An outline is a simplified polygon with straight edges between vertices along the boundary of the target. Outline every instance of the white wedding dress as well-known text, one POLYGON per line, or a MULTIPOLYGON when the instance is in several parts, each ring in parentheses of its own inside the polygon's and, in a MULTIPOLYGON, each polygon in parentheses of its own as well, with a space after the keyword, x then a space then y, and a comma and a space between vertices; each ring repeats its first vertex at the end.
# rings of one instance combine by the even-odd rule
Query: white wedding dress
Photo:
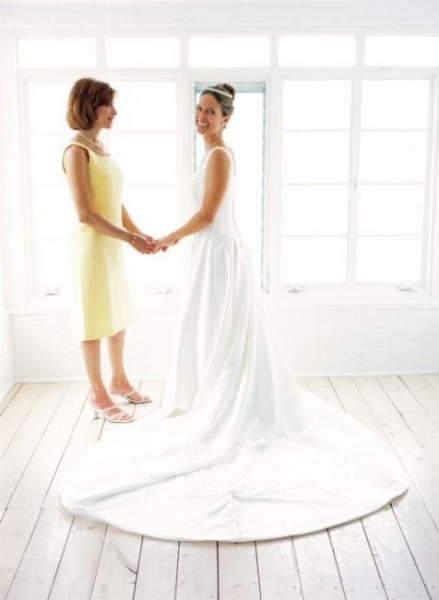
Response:
MULTIPOLYGON (((74 514, 111 524, 121 529, 163 539, 248 541, 283 537, 315 531, 349 521, 377 510, 408 489, 407 476, 389 448, 370 431, 350 417, 297 386, 270 330, 260 292, 252 274, 248 250, 242 245, 234 220, 235 177, 232 168, 227 191, 213 223, 195 235, 189 285, 162 406, 146 419, 127 425, 118 425, 116 436, 89 449, 62 481, 60 495, 63 506, 74 514)), ((196 209, 202 203, 209 153, 193 177, 193 191, 196 209)))

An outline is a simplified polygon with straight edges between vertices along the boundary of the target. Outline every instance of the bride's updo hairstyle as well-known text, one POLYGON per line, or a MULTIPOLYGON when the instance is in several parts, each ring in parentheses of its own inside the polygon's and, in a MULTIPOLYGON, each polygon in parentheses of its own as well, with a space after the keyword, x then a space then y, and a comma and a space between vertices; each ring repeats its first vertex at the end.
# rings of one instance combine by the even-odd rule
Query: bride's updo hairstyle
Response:
POLYGON ((231 85, 226 83, 218 84, 213 86, 209 86, 205 87, 201 93, 201 97, 206 94, 211 94, 218 101, 221 106, 222 115, 225 116, 232 115, 234 111, 234 106, 233 104, 236 93, 235 89, 231 85))

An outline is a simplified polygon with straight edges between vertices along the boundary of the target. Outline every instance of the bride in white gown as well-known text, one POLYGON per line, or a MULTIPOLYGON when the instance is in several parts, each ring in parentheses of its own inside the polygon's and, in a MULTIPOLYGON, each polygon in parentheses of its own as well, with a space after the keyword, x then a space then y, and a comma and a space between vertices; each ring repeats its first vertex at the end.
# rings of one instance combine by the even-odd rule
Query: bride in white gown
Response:
POLYGON ((379 509, 408 489, 408 478, 391 451, 366 427, 297 386, 270 330, 257 284, 253 278, 248 251, 242 244, 234 221, 235 178, 233 154, 222 139, 222 131, 233 111, 234 89, 225 83, 202 91, 196 111, 197 132, 205 138, 206 154, 193 179, 194 215, 182 228, 157 242, 156 250, 164 249, 193 233, 193 254, 188 287, 163 403, 149 418, 122 426, 110 442, 101 441, 86 452, 61 483, 60 498, 65 508, 74 514, 109 523, 121 529, 163 539, 248 541, 283 537, 316 531, 361 517, 379 509))

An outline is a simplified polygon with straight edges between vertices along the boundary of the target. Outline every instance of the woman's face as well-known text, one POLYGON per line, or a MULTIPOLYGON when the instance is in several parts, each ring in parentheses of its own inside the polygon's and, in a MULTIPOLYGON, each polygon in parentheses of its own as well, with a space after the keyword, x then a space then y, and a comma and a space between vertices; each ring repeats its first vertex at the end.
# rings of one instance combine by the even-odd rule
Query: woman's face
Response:
POLYGON ((106 129, 110 129, 112 126, 114 118, 117 114, 116 110, 113 103, 109 103, 111 104, 106 104, 98 106, 96 110, 96 119, 95 126, 106 129))
POLYGON ((218 135, 222 130, 225 123, 229 120, 229 116, 223 116, 221 110, 221 105, 212 94, 203 94, 200 98, 196 108, 195 117, 197 133, 206 136, 218 135))

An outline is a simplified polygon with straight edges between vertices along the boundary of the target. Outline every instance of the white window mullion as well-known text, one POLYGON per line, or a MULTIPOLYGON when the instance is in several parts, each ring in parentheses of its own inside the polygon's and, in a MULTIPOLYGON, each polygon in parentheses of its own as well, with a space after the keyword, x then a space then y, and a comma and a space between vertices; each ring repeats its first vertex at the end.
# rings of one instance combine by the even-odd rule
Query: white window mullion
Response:
POLYGON ((263 278, 263 289, 269 292, 278 291, 280 287, 281 228, 282 210, 282 161, 275 158, 282 156, 282 116, 283 112, 282 99, 282 93, 283 81, 278 72, 278 37, 272 36, 272 76, 269 80, 267 89, 266 106, 265 165, 265 183, 266 187, 264 217, 265 218, 264 235, 263 278))
POLYGON ((96 65, 98 71, 105 72, 106 66, 106 62, 105 58, 106 54, 105 45, 105 37, 97 37, 96 42, 96 65))
POLYGON ((350 165, 349 188, 348 215, 347 258, 347 284, 352 286, 355 282, 356 269, 357 231, 358 217, 359 171, 360 149, 360 129, 361 107, 361 79, 358 77, 354 77, 352 83, 352 111, 351 132, 350 165))
POLYGON ((427 173, 426 177, 423 234, 422 255, 422 267, 421 280, 425 286, 426 290, 432 293, 437 293, 439 286, 439 252, 434 250, 439 248, 439 244, 436 223, 439 213, 437 206, 439 195, 439 178, 438 174, 439 156, 439 76, 431 77, 430 94, 430 106, 428 124, 427 173))
POLYGON ((35 252, 32 250, 34 241, 33 210, 31 194, 32 185, 31 181, 30 144, 24 140, 30 140, 29 112, 28 107, 29 103, 28 98, 28 81, 24 79, 20 81, 21 92, 20 97, 22 102, 21 109, 21 122, 22 148, 24 148, 24 160, 22 164, 22 176, 23 203, 25 208, 23 216, 24 220, 25 239, 26 273, 26 286, 27 294, 35 295, 39 293, 38 284, 36 275, 35 252))

